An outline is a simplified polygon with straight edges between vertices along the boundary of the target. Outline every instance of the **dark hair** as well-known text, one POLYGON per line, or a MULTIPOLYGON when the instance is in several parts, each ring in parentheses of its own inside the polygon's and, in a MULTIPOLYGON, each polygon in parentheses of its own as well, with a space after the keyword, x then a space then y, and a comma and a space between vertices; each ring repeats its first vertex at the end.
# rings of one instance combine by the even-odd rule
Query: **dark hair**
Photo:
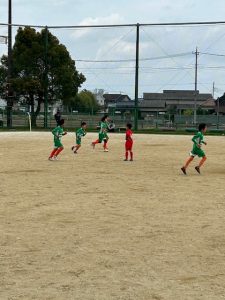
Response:
POLYGON ((204 130, 206 128, 206 124, 204 123, 200 123, 198 129, 200 131, 204 130))
POLYGON ((101 120, 103 122, 105 122, 106 118, 108 118, 108 115, 106 115, 102 117, 101 120))
POLYGON ((64 124, 64 119, 60 119, 62 120, 59 120, 58 124, 60 125, 60 126, 64 124))
POLYGON ((131 129, 132 128, 132 124, 131 123, 127 123, 127 128, 131 129))
POLYGON ((81 126, 83 126, 87 124, 86 122, 81 122, 81 126))

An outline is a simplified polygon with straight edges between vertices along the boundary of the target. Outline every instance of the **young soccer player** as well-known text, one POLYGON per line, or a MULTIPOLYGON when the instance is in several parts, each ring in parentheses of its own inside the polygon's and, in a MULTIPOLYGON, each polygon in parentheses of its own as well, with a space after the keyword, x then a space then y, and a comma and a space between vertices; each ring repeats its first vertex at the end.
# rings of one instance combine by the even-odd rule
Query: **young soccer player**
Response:
POLYGON ((49 157, 49 160, 57 160, 57 158, 60 153, 64 148, 61 141, 61 137, 67 134, 68 133, 64 131, 63 127, 64 123, 64 119, 61 119, 59 122, 58 126, 52 130, 52 133, 54 137, 54 148, 49 157))
POLYGON ((199 125, 199 130, 197 134, 192 138, 193 143, 193 148, 191 152, 190 151, 190 156, 187 160, 185 164, 181 169, 184 174, 187 175, 186 170, 189 165, 193 160, 196 155, 201 158, 201 159, 198 166, 195 167, 195 169, 200 175, 200 169, 201 167, 207 159, 205 154, 203 150, 201 149, 202 145, 203 144, 207 145, 207 144, 204 140, 204 133, 206 132, 207 128, 206 124, 202 123, 200 124, 199 125))
POLYGON ((104 142, 103 146, 104 150, 104 152, 108 152, 108 148, 107 145, 109 138, 107 134, 108 126, 109 119, 107 115, 103 116, 105 117, 102 117, 100 125, 99 137, 96 141, 92 142, 93 149, 94 149, 96 144, 104 142))
POLYGON ((73 154, 77 154, 78 149, 81 147, 81 138, 86 135, 86 130, 87 124, 86 122, 82 122, 81 124, 81 128, 76 131, 76 145, 71 148, 71 150, 75 153, 73 154))
POLYGON ((133 142, 132 135, 133 133, 131 129, 132 128, 132 124, 128 123, 126 129, 126 134, 125 151, 125 157, 124 161, 128 161, 129 151, 130 153, 130 161, 133 161, 133 151, 132 153, 133 142))

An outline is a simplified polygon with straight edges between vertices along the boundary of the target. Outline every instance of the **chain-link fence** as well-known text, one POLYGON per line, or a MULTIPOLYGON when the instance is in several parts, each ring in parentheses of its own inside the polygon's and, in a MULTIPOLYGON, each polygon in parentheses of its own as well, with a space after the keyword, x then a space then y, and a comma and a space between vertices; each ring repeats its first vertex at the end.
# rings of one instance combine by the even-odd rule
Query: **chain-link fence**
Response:
MULTIPOLYGON (((131 101, 135 99, 136 113, 132 111, 129 117, 122 115, 111 115, 118 127, 124 127, 128 119, 135 123, 134 116, 138 114, 137 100, 141 101, 144 93, 158 93, 164 90, 193 90, 197 87, 201 93, 211 93, 214 99, 222 95, 225 89, 224 76, 225 67, 223 63, 224 57, 224 26, 222 22, 195 24, 130 24, 122 26, 113 25, 93 26, 91 19, 88 26, 63 26, 48 27, 48 31, 56 37, 61 44, 65 45, 75 63, 77 71, 84 74, 87 79, 80 88, 92 91, 101 90, 106 94, 119 94, 127 95, 131 101), (198 64, 196 65, 196 52, 198 56, 198 64), (196 66, 198 75, 196 83, 196 66)), ((148 118, 138 120, 138 129, 144 129, 161 127, 170 128, 189 127, 193 126, 193 116, 176 115, 172 117, 166 112, 166 116, 157 114, 153 116, 150 111, 148 118)), ((91 128, 95 128, 102 114, 95 115, 91 112, 85 115, 80 113, 63 114, 69 127, 77 127, 80 121, 84 119, 88 122, 91 128)), ((12 110, 12 127, 26 127, 28 123, 28 116, 26 111, 12 110)), ((224 127, 224 117, 215 115, 205 116, 198 115, 196 124, 204 120, 212 127, 224 127)), ((45 115, 43 108, 37 118, 37 125, 40 129, 45 125, 52 128, 55 123, 53 113, 45 115), (44 125, 44 117, 47 117, 47 121, 44 125)), ((49 61, 50 56, 48 39, 46 35, 46 49, 42 54, 44 63, 49 61)), ((7 24, 0 24, 0 35, 7 38, 7 24)), ((25 25, 12 25, 13 42, 20 26, 24 29, 25 25)), ((6 126, 6 110, 2 109, 0 125, 6 126)), ((7 45, 0 44, 0 55, 7 54, 7 45)), ((45 31, 45 26, 31 26, 37 32, 45 31)), ((50 87, 45 85, 46 93, 50 93, 50 87)), ((48 100, 45 96, 45 111, 48 104, 48 100)), ((193 105, 192 110, 196 109, 193 101, 187 105, 193 105)), ((66 99, 60 99, 63 103, 66 99)), ((13 101, 18 102, 18 98, 13 101)))

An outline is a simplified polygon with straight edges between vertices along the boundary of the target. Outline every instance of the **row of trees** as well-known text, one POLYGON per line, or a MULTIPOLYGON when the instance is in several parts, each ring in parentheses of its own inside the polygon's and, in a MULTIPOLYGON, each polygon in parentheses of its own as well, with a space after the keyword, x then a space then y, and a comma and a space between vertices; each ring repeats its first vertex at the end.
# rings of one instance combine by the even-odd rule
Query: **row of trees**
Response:
POLYGON ((91 92, 85 90, 79 93, 78 90, 86 80, 85 76, 76 69, 75 61, 71 57, 65 46, 60 43, 56 36, 55 36, 45 28, 39 32, 34 29, 29 27, 19 28, 17 33, 12 51, 12 76, 7 83, 7 76, 8 60, 6 55, 1 56, 0 75, 0 97, 4 99, 8 97, 9 90, 13 91, 12 98, 14 103, 17 102, 23 105, 29 105, 31 109, 32 126, 36 126, 36 120, 46 96, 50 105, 61 99, 63 104, 71 109, 82 111, 99 109, 94 96, 91 92))

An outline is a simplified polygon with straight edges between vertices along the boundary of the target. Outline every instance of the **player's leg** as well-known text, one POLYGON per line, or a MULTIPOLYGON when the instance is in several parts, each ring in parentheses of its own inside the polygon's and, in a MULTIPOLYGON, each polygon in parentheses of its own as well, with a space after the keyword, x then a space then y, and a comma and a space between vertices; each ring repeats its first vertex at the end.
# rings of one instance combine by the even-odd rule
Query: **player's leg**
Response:
POLYGON ((127 141, 125 144, 125 157, 124 161, 128 161, 128 156, 129 152, 128 154, 129 149, 128 151, 127 141))
POLYGON ((49 160, 53 160, 51 159, 55 156, 55 152, 56 153, 58 148, 54 148, 50 154, 49 159, 49 160))
POLYGON ((96 144, 101 143, 103 139, 103 137, 102 133, 99 133, 99 136, 97 140, 93 141, 91 145, 92 145, 93 149, 94 149, 96 144))
POLYGON ((103 142, 104 141, 103 147, 105 152, 108 152, 108 148, 107 145, 109 138, 107 134, 105 132, 104 138, 103 142))
POLYGON ((131 148, 130 153, 130 161, 133 161, 133 152, 131 148))
POLYGON ((77 154, 78 149, 81 147, 81 138, 78 138, 77 136, 76 141, 76 146, 73 147, 74 154, 77 154))
POLYGON ((194 157, 195 156, 191 154, 190 156, 186 161, 183 167, 181 168, 182 172, 186 175, 186 170, 191 162, 193 161, 194 157))
POLYGON ((74 152, 76 155, 78 150, 81 146, 81 144, 77 144, 74 149, 74 152))
POLYGON ((130 145, 130 150, 129 148, 130 152, 130 161, 133 161, 133 149, 132 151, 133 146, 133 142, 131 142, 130 145))
POLYGON ((63 151, 64 147, 62 146, 60 147, 59 147, 55 153, 54 157, 57 158, 58 155, 63 151))
MULTIPOLYGON (((207 158, 204 153, 204 156, 201 156, 202 157, 199 163, 199 165, 195 167, 195 169, 200 175, 200 169, 205 162, 207 158)), ((204 151, 202 154, 203 155, 204 151)))

